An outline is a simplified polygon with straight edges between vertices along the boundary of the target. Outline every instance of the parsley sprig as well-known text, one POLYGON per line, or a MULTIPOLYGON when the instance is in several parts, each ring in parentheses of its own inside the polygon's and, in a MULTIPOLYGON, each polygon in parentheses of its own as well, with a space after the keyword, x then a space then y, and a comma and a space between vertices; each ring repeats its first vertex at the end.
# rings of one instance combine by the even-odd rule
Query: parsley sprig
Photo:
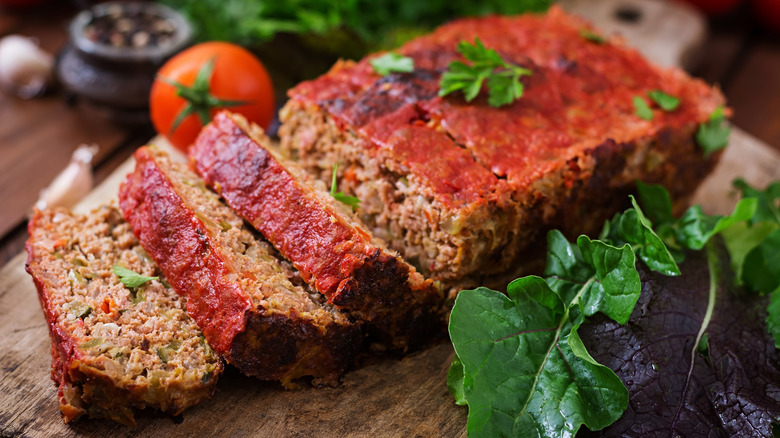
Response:
POLYGON ((124 267, 117 265, 113 265, 113 273, 119 277, 121 282, 128 288, 132 288, 140 286, 149 281, 158 279, 158 276, 150 277, 144 276, 124 267))
POLYGON ((360 200, 356 197, 347 195, 342 192, 341 191, 337 192, 337 174, 338 164, 334 162, 332 173, 332 179, 331 184, 330 195, 338 201, 350 206, 355 210, 359 206, 360 200))
POLYGON ((725 119, 725 115, 723 106, 718 106, 710 115, 708 121, 700 125, 696 134, 696 140, 699 145, 705 152, 705 157, 714 152, 727 146, 730 133, 730 128, 725 119))
POLYGON ((375 72, 380 75, 385 76, 393 72, 409 73, 414 71, 414 62, 412 58, 392 52, 389 52, 379 57, 374 58, 369 61, 375 72))
POLYGON ((460 61, 454 61, 450 63, 447 70, 441 77, 439 96, 444 96, 457 91, 462 91, 467 102, 471 102, 480 92, 485 81, 489 90, 488 104, 494 107, 500 107, 509 104, 522 97, 525 88, 519 78, 532 74, 531 70, 504 61, 495 50, 486 48, 479 39, 475 38, 474 45, 461 41, 458 45, 458 51, 471 63, 470 65, 460 61))

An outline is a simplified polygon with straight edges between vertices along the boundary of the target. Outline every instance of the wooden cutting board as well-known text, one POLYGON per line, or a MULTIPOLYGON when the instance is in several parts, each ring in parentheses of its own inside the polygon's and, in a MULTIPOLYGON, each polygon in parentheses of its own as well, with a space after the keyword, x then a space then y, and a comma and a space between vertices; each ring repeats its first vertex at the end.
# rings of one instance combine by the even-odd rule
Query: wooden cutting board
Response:
MULTIPOLYGON (((278 383, 267 383, 246 377, 230 368, 221 379, 213 399, 191 409, 177 418, 147 410, 137 414, 138 426, 132 429, 104 420, 82 420, 66 426, 60 418, 55 388, 50 378, 49 337, 33 283, 24 270, 25 254, 20 254, 0 271, 0 405, 0 437, 140 436, 147 437, 243 436, 279 437, 290 436, 312 437, 419 436, 465 437, 467 409, 455 405, 446 387, 445 378, 453 353, 451 346, 443 342, 401 359, 373 359, 371 363, 347 373, 339 388, 305 388, 295 391, 284 390, 278 383)), ((697 193, 694 200, 711 213, 727 213, 736 201, 730 186, 731 180, 739 175, 758 187, 780 178, 780 154, 735 127, 728 147, 719 166, 697 193)), ((115 198, 118 185, 134 164, 126 162, 79 204, 78 210, 84 211, 115 198)))

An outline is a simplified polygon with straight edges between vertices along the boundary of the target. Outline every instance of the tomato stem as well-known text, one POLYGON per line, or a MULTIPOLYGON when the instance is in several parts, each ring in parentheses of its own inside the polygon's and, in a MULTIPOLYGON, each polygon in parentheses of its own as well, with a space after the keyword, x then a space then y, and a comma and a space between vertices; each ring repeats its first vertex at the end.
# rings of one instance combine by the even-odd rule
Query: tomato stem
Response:
POLYGON ((206 125, 211 120, 211 111, 217 107, 230 107, 244 105, 252 102, 245 100, 233 100, 221 99, 211 94, 210 83, 215 64, 215 58, 213 57, 202 65, 192 85, 188 86, 165 77, 158 76, 159 80, 176 88, 176 95, 186 100, 187 104, 177 115, 169 131, 169 135, 172 135, 185 118, 193 114, 199 117, 202 125, 206 125))

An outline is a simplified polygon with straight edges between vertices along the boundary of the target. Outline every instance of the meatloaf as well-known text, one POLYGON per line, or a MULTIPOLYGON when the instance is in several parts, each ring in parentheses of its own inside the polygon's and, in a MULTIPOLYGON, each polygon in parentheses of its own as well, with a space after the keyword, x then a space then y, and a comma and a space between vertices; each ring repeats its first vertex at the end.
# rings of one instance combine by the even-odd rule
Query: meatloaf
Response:
POLYGON ((187 311, 199 325, 212 347, 230 363, 246 374, 265 380, 280 380, 287 388, 296 386, 294 379, 313 375, 315 384, 336 385, 362 341, 361 328, 302 282, 299 273, 281 259, 273 248, 220 200, 218 195, 207 188, 202 180, 182 163, 172 162, 165 153, 155 148, 143 147, 135 152, 136 167, 119 188, 120 205, 141 244, 158 264, 173 288, 187 299, 187 311))
POLYGON ((185 312, 185 300, 168 288, 158 268, 141 247, 117 208, 105 206, 87 215, 74 215, 63 209, 36 211, 29 223, 28 258, 26 269, 34 279, 51 336, 52 378, 57 385, 61 412, 66 423, 87 413, 92 417, 103 417, 129 425, 135 424, 132 408, 153 407, 175 415, 212 395, 217 379, 223 368, 220 360, 204 339, 195 322, 185 312), (130 287, 123 284, 114 272, 115 265, 154 279, 130 287))
POLYGON ((299 84, 288 92, 290 99, 281 112, 281 150, 324 181, 329 178, 332 164, 339 163, 339 188, 361 199, 360 217, 382 238, 425 274, 447 283, 502 271, 513 263, 521 262, 547 228, 560 228, 569 234, 592 233, 625 203, 637 180, 665 185, 681 206, 717 161, 718 153, 706 157, 694 140, 696 130, 724 100, 720 92, 676 69, 663 69, 653 65, 616 37, 599 42, 586 36, 596 32, 584 21, 553 6, 545 15, 495 16, 459 19, 400 47, 396 52, 413 59, 414 71, 379 76, 369 63, 374 54, 358 62, 342 61, 318 79, 299 84), (466 103, 461 92, 439 97, 439 80, 451 61, 465 61, 457 51, 458 42, 474 43, 476 38, 507 61, 532 71, 522 78, 525 94, 511 104, 498 108, 488 105, 485 89, 472 103, 466 103), (656 107, 647 96, 654 89, 680 98, 679 108, 668 112, 656 107), (652 121, 637 117, 633 101, 638 96, 651 106, 652 121))
POLYGON ((332 303, 366 325, 384 344, 395 350, 404 350, 425 338, 429 328, 437 325, 436 315, 442 301, 439 290, 379 239, 373 237, 369 229, 354 216, 351 208, 331 197, 324 184, 313 179, 294 163, 284 159, 271 147, 268 139, 259 127, 250 124, 241 116, 222 111, 203 130, 190 150, 191 164, 207 183, 218 191, 229 206, 258 229, 300 272, 304 280, 311 284, 332 303))

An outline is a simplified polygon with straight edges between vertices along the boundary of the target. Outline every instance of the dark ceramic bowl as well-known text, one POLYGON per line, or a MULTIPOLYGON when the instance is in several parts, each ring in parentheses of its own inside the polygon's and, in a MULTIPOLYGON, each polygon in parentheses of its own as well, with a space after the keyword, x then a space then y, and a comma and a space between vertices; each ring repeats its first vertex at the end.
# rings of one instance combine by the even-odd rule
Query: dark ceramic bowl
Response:
POLYGON ((119 121, 133 123, 147 121, 149 92, 157 70, 169 58, 190 44, 192 40, 192 30, 190 24, 178 13, 160 4, 144 2, 107 2, 97 4, 79 13, 72 21, 69 28, 70 42, 59 54, 55 69, 58 78, 71 101, 83 101, 104 108, 109 116, 119 121), (121 11, 129 15, 141 13, 162 18, 172 25, 173 31, 165 45, 140 47, 124 46, 120 47, 88 38, 85 29, 97 19, 121 11))

